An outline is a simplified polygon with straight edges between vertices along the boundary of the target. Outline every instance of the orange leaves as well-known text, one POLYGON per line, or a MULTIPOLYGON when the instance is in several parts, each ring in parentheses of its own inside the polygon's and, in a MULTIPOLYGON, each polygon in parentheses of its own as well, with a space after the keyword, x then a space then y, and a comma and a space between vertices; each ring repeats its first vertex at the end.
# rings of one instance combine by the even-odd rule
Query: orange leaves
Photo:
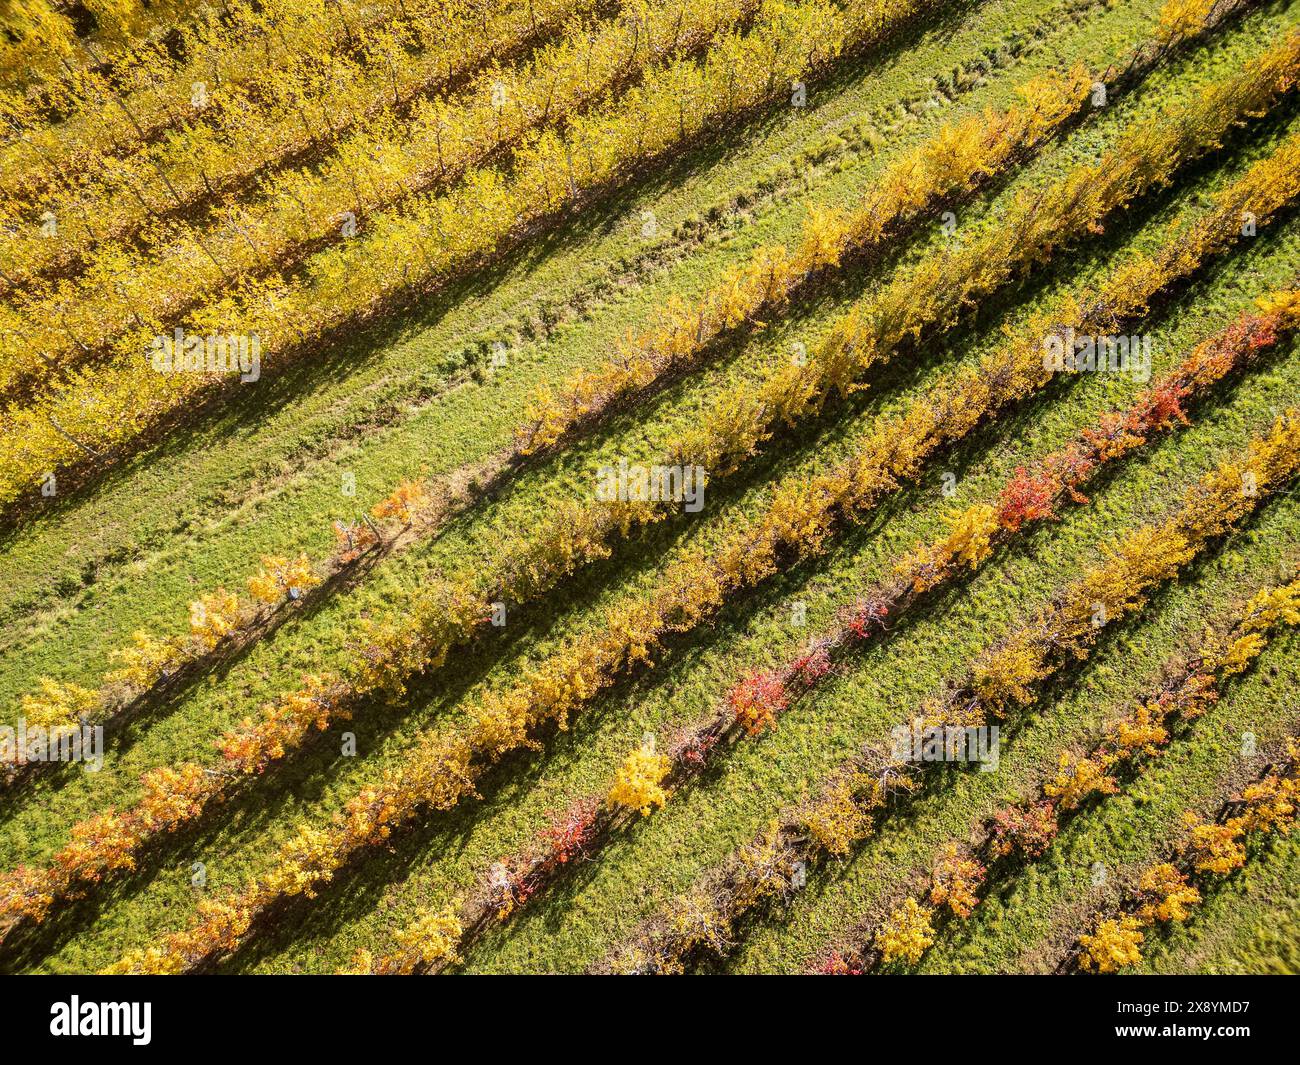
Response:
POLYGON ((241 772, 247 774, 260 773, 272 762, 284 756, 286 748, 297 746, 311 726, 323 731, 334 717, 339 714, 347 690, 335 676, 326 674, 306 676, 300 689, 285 694, 265 708, 261 720, 255 724, 249 719, 244 719, 239 727, 224 734, 217 744, 225 758, 241 772))
POLYGON ((208 774, 199 765, 184 764, 176 768, 162 767, 150 771, 142 777, 143 794, 133 812, 143 833, 157 833, 194 819, 208 800, 215 795, 219 787, 218 779, 208 774))
POLYGON ((937 909, 947 906, 954 915, 963 919, 969 917, 979 903, 978 890, 985 880, 987 873, 985 866, 973 858, 961 853, 956 844, 949 844, 942 852, 934 872, 929 897, 930 904, 937 909))
POLYGON ((1274 773, 1247 787, 1241 795, 1246 808, 1243 817, 1243 828, 1246 833, 1267 833, 1275 831, 1288 835, 1300 808, 1300 780, 1274 773))
POLYGON ((1190 883, 1185 874, 1169 863, 1162 863, 1144 871, 1139 881, 1138 890, 1140 902, 1138 917, 1143 923, 1170 922, 1180 923, 1186 921, 1190 915, 1190 909, 1201 902, 1201 895, 1190 883))
POLYGON ((1026 523, 1055 517, 1055 501, 1058 489, 1056 482, 1045 476, 1032 474, 1023 466, 1018 466, 1011 480, 1003 488, 1000 499, 999 523, 1012 532, 1016 532, 1026 523))
POLYGON ((776 726, 776 719, 788 707, 789 699, 783 676, 773 671, 756 671, 748 674, 729 691, 726 698, 727 705, 734 718, 751 736, 776 726))
POLYGON ((999 810, 992 820, 992 853, 1000 857, 1006 857, 1018 852, 1028 858, 1038 858, 1047 851, 1059 830, 1055 805, 1049 802, 1026 803, 999 810))
POLYGON ((427 485, 422 482, 407 479, 400 482, 391 494, 372 508, 372 515, 378 519, 393 518, 405 527, 411 525, 431 501, 427 485))

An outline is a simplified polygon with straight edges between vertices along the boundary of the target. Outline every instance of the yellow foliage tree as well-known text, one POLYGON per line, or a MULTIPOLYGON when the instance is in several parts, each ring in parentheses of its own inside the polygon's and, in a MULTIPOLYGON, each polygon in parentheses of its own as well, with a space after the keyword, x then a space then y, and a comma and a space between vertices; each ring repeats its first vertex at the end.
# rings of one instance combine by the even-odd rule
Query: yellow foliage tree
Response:
POLYGON ((1118 783, 1106 772, 1113 759, 1105 755, 1086 756, 1074 759, 1067 753, 1063 753, 1059 759, 1057 777, 1044 786, 1044 794, 1057 799, 1063 809, 1075 809, 1091 794, 1112 795, 1119 790, 1118 783))
POLYGON ((20 710, 29 727, 34 726, 53 728, 69 725, 98 706, 101 695, 100 691, 85 688, 72 683, 62 684, 44 676, 38 682, 39 692, 32 694, 24 694, 20 699, 20 710))
POLYGON ((259 601, 269 604, 277 604, 287 595, 295 599, 303 592, 315 586, 319 581, 307 556, 301 553, 297 558, 291 559, 281 556, 262 556, 259 572, 248 579, 247 583, 250 593, 259 601))
POLYGON ((1113 973, 1127 966, 1135 964, 1141 960, 1141 947, 1145 939, 1138 918, 1130 914, 1117 919, 1108 919, 1101 922, 1093 934, 1079 937, 1084 950, 1080 960, 1080 967, 1086 972, 1113 973))
POLYGON ((189 622, 190 634, 206 652, 214 649, 220 641, 234 632, 239 623, 240 605, 238 597, 219 587, 215 592, 204 596, 190 604, 190 617, 189 622))
POLYGON ((1188 881, 1186 876, 1170 863, 1162 863, 1146 870, 1139 880, 1139 890, 1145 898, 1137 914, 1144 923, 1169 922, 1181 923, 1190 917, 1190 908, 1200 903, 1201 895, 1188 881))
POLYGON ((668 758, 646 747, 642 747, 630 753, 617 771, 615 781, 607 797, 611 804, 625 808, 639 810, 643 816, 648 816, 653 809, 664 805, 668 795, 661 785, 669 770, 670 764, 668 758))
POLYGON ((933 943, 932 911, 922 908, 913 898, 908 898, 902 906, 893 911, 876 936, 876 944, 881 953, 883 962, 888 963, 904 959, 908 964, 915 965, 933 943))

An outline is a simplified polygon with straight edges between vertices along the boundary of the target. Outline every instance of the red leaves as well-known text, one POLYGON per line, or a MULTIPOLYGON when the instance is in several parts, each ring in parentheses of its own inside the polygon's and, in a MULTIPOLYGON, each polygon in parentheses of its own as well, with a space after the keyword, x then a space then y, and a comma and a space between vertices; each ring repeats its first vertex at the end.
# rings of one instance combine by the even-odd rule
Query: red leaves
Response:
POLYGON ((883 623, 888 613, 888 608, 883 604, 876 602, 859 602, 847 621, 846 628, 857 639, 864 640, 870 637, 874 628, 883 630, 883 623))
POLYGON ((851 962, 837 951, 831 954, 828 959, 817 968, 816 972, 821 975, 864 975, 864 969, 859 965, 851 962))
POLYGON ((1190 423, 1181 405, 1182 400, 1191 392, 1189 387, 1171 380, 1167 380, 1148 392, 1144 398, 1147 404, 1145 419, 1148 426, 1152 428, 1162 428, 1176 420, 1186 425, 1190 423))
POLYGON ((998 520, 1002 526, 1012 532, 1018 531, 1026 522, 1055 517, 1054 501, 1060 486, 1058 481, 1047 474, 1032 476, 1026 468, 1020 465, 1002 491, 998 520))
POLYGON ((554 820, 539 832, 539 836, 548 848, 545 861, 566 865, 573 857, 584 857, 595 833, 597 811, 600 805, 597 799, 589 797, 577 801, 562 815, 554 820))
POLYGON ((751 736, 768 728, 775 728, 776 717, 788 707, 789 697, 782 674, 776 671, 768 670, 751 672, 734 686, 727 696, 727 704, 738 722, 751 736))
POLYGON ((993 818, 992 827, 995 853, 1006 856, 1016 851, 1029 858, 1037 858, 1047 851, 1059 828, 1054 804, 1048 800, 1025 807, 1013 807, 999 811, 993 818))
POLYGON ((810 651, 806 654, 798 657, 791 664, 791 676, 811 688, 829 673, 832 667, 831 659, 828 649, 823 646, 810 651))

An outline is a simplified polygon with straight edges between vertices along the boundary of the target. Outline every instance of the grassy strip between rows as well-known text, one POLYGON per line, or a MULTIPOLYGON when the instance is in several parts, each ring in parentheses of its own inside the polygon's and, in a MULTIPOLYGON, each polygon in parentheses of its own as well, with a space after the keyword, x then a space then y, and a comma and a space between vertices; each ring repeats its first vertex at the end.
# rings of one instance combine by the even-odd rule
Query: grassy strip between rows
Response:
MULTIPOLYGON (((783 562, 818 555, 845 521, 860 519, 901 482, 915 476, 934 447, 965 435, 988 413, 1040 387, 1053 374, 1043 366, 1043 331, 1037 328, 1010 359, 1015 373, 990 374, 972 388, 963 375, 955 375, 960 391, 938 390, 944 402, 932 407, 923 396, 904 418, 869 430, 856 454, 836 470, 812 480, 795 478, 779 487, 767 512, 743 524, 714 552, 688 552, 663 571, 656 596, 648 600, 635 598, 611 607, 598 633, 572 640, 507 692, 487 694, 473 713, 477 723, 467 732, 435 729, 412 738, 414 749, 385 774, 383 782, 352 799, 340 820, 330 827, 303 826, 282 850, 276 869, 228 900, 203 900, 199 924, 174 938, 174 949, 159 952, 159 965, 184 968, 240 942, 256 917, 290 896, 313 891, 351 859, 427 809, 449 809, 474 792, 474 782, 505 753, 535 744, 544 727, 561 726, 620 676, 648 662, 655 648, 709 619, 733 595, 772 576, 783 562)), ((1290 156, 1300 153, 1300 141, 1259 163, 1221 196, 1218 207, 1166 246, 1160 262, 1146 261, 1120 272, 1113 306, 1095 304, 1092 313, 1079 316, 1085 327, 1122 320, 1116 309, 1140 310, 1153 292, 1238 239, 1244 202, 1262 219, 1300 192, 1300 174, 1290 156)), ((69 870, 57 862, 45 871, 16 870, 7 896, 19 911, 24 899, 38 898, 32 917, 49 908, 39 900, 40 884, 68 885, 69 870)), ((291 696, 284 713, 299 712, 300 734, 322 705, 312 701, 306 715, 302 700, 310 691, 291 696)), ((127 849, 140 840, 139 815, 116 815, 127 849)), ((194 796, 210 790, 200 773, 189 782, 194 796)), ((107 852, 115 861, 130 856, 111 838, 107 852)), ((103 868, 103 848, 91 867, 103 868)), ((93 851, 95 838, 81 836, 93 851)))
MULTIPOLYGON (((362 820, 406 819, 424 803, 452 806, 472 790, 472 779, 503 754, 529 742, 529 733, 546 722, 563 722, 626 670, 649 659, 649 647, 702 622, 730 597, 775 573, 781 555, 818 554, 843 520, 862 516, 900 483, 916 476, 933 450, 966 434, 987 415, 1035 390, 1051 377, 1040 352, 1045 328, 1014 351, 1008 364, 982 366, 973 385, 957 374, 960 391, 923 397, 902 420, 868 433, 857 455, 834 472, 809 482, 796 479, 779 488, 765 516, 746 524, 709 558, 692 551, 668 568, 660 596, 614 608, 600 637, 576 641, 504 696, 489 695, 470 734, 441 738, 436 731, 418 741, 406 775, 398 773, 362 820)), ((17 868, 0 886, 0 926, 6 933, 22 918, 42 919, 54 901, 77 884, 134 864, 133 854, 148 840, 197 819, 211 803, 237 786, 240 774, 260 773, 302 743, 312 727, 322 729, 378 690, 399 698, 413 674, 438 666, 467 635, 486 627, 497 608, 468 579, 423 589, 420 599, 377 631, 356 656, 351 678, 317 674, 267 708, 258 724, 248 720, 218 741, 229 767, 223 772, 192 762, 152 771, 143 778, 144 796, 130 812, 108 811, 72 827, 73 839, 45 869, 17 868)), ((1159 262, 1141 261, 1125 274, 1113 304, 1080 316, 1081 332, 1142 308, 1145 297, 1240 238, 1244 210, 1264 222, 1300 189, 1300 139, 1293 139, 1222 194, 1215 209, 1170 244, 1159 262)), ((628 533, 634 521, 666 517, 668 509, 658 504, 617 502, 563 514, 551 528, 538 528, 503 565, 502 592, 515 600, 533 598, 572 570, 575 559, 608 553, 592 529, 628 533)), ((1169 142, 1191 152, 1186 131, 1199 105, 1214 120, 1203 136, 1217 137, 1224 110, 1223 86, 1231 86, 1237 105, 1248 105, 1250 95, 1235 95, 1241 76, 1216 84, 1175 121, 1162 117, 1163 142, 1145 146, 1161 160, 1152 171, 1168 176, 1178 156, 1169 142)), ((1052 203, 1044 196, 1019 216, 1049 232, 1052 203)), ((1071 179, 1063 208, 1096 219, 1100 196, 1081 207, 1071 179)), ((1298 33, 1272 59, 1289 54, 1300 42, 1298 33)), ((343 837, 338 862, 358 842, 343 837)), ((1139 143, 1156 134, 1150 126, 1141 126, 1139 143)), ((732 426, 721 425, 723 447, 732 426)))
POLYGON ((311 251, 355 235, 373 212, 393 209, 408 198, 457 181, 471 168, 498 158, 530 130, 562 126, 567 117, 627 88, 646 70, 707 48, 716 37, 746 24, 759 8, 759 0, 705 3, 681 0, 681 5, 650 8, 632 24, 616 18, 593 26, 584 19, 574 20, 566 35, 514 70, 491 69, 453 99, 426 103, 407 116, 372 122, 336 143, 327 159, 267 179, 255 200, 245 198, 218 209, 214 219, 169 226, 140 247, 104 246, 78 282, 31 294, 0 310, 14 322, 14 332, 0 349, 0 395, 48 385, 62 370, 113 349, 121 358, 144 350, 179 317, 252 277, 289 269, 311 251))
MULTIPOLYGON (((1195 558, 1300 473, 1300 410, 1284 413, 1268 431, 1188 489, 1178 510, 1163 522, 1135 529, 1107 560, 1061 590, 1051 604, 981 657, 965 678, 929 699, 905 725, 918 735, 1015 724, 1038 699, 1040 684, 1072 662, 1086 658, 1104 629, 1145 606, 1147 594, 1174 578, 1195 558)), ((734 931, 762 908, 804 886, 810 864, 847 854, 873 831, 881 814, 919 788, 923 769, 934 764, 869 747, 826 780, 817 797, 779 821, 649 921, 601 966, 611 972, 681 973, 703 954, 724 955, 734 943, 734 931)))
POLYGON ((708 767, 723 749, 775 727, 779 716, 831 674, 840 653, 874 636, 881 636, 923 597, 973 569, 1032 525, 1052 519, 1063 504, 1089 502, 1081 493, 1090 481, 1176 424, 1189 422, 1183 406, 1205 401, 1225 378, 1252 365, 1300 323, 1300 292, 1292 290, 1265 297, 1263 314, 1247 314, 1198 346, 1176 367, 1139 396, 1128 409, 1109 413, 1077 440, 1035 462, 1032 471, 1020 467, 998 494, 998 505, 978 504, 952 516, 952 533, 896 561, 894 581, 865 593, 844 615, 836 630, 815 640, 783 669, 757 671, 737 682, 706 720, 676 730, 658 754, 658 743, 629 754, 607 796, 582 798, 569 804, 526 853, 496 864, 468 902, 424 914, 396 936, 400 949, 378 958, 362 950, 348 972, 384 974, 408 973, 453 964, 490 924, 508 919, 579 861, 588 862, 637 811, 646 816, 708 767))
MULTIPOLYGON (((1140 776, 1171 742, 1218 700, 1228 680, 1248 669, 1277 633, 1300 622, 1300 579, 1287 584, 1260 588, 1237 616, 1208 631, 1195 655, 1169 671, 1159 690, 1139 699, 1127 714, 1109 724, 1102 739, 1084 756, 1063 754, 1055 777, 1043 783, 1041 793, 1000 809, 989 819, 978 844, 948 844, 937 857, 930 887, 920 898, 909 898, 876 929, 859 927, 843 939, 850 945, 836 948, 816 969, 827 974, 860 974, 878 966, 899 963, 915 966, 934 941, 940 921, 968 918, 991 886, 1047 852, 1063 824, 1140 776)), ((1145 899, 1159 913, 1175 903, 1174 891, 1186 887, 1175 878, 1161 878, 1157 896, 1145 899)))

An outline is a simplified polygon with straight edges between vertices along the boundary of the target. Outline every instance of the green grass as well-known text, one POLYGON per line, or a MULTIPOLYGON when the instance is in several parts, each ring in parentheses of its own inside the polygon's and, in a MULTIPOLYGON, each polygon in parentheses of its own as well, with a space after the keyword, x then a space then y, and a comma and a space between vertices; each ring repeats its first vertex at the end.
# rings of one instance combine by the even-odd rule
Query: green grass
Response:
MULTIPOLYGON (((249 572, 261 551, 323 548, 330 520, 356 506, 337 492, 343 470, 356 471, 360 501, 415 470, 450 470, 500 449, 534 385, 599 362, 617 336, 672 292, 692 294, 759 243, 796 239, 806 201, 848 205, 887 161, 952 115, 1005 102, 1024 77, 1075 58, 1104 63, 1148 31, 1156 2, 1099 8, 1077 24, 1051 18, 1039 2, 988 4, 812 94, 809 114, 775 119, 700 153, 381 335, 369 335, 277 384, 256 408, 213 419, 0 543, 0 698, 14 698, 42 674, 88 682, 134 626, 180 622, 186 597, 249 572), (929 96, 926 76, 961 65, 1038 24, 1050 28, 1038 45, 956 101, 899 118, 890 105, 929 96), (509 371, 442 391, 453 361, 498 336, 512 345, 509 371), (652 208, 667 239, 642 248, 639 219, 652 208)), ((247 882, 301 817, 325 818, 405 751, 413 727, 463 713, 474 691, 502 686, 566 636, 598 625, 604 604, 653 583, 662 555, 678 544, 709 544, 766 500, 772 478, 827 469, 871 418, 897 408, 938 376, 1002 341, 998 328, 1099 277, 1132 250, 1154 248, 1177 209, 1202 202, 1299 123, 1293 109, 1239 133, 1220 155, 981 311, 923 358, 889 369, 866 394, 778 444, 712 496, 701 520, 660 528, 515 617, 500 640, 471 650, 417 688, 409 706, 371 707, 259 781, 199 828, 144 855, 139 873, 111 881, 5 947, 0 967, 57 972, 93 970, 187 922, 193 911, 192 863, 205 863, 210 892, 247 882), (341 731, 356 733, 361 757, 338 758, 341 731)), ((467 971, 574 971, 597 960, 643 917, 745 841, 863 740, 878 736, 1129 529, 1168 510, 1184 485, 1260 428, 1298 392, 1300 362, 1290 344, 1178 432, 1137 457, 1094 493, 1094 501, 1007 551, 787 716, 776 734, 749 743, 468 956, 467 971)), ((316 902, 294 906, 223 967, 231 971, 333 971, 360 945, 380 949, 417 910, 465 890, 493 860, 517 850, 555 808, 607 786, 614 767, 644 732, 699 718, 743 667, 782 659, 903 550, 941 530, 946 510, 987 496, 1016 465, 1063 442, 1138 390, 1135 381, 1105 374, 1025 405, 946 456, 817 564, 795 568, 725 611, 716 624, 675 646, 651 674, 617 688, 537 754, 508 759, 485 781, 482 800, 423 824, 333 883, 316 902), (793 602, 806 602, 809 630, 790 626, 793 602), (957 496, 940 496, 940 474, 958 474, 957 496)), ((18 798, 0 797, 0 867, 48 857, 74 820, 131 798, 143 769, 206 752, 210 736, 338 656, 359 620, 399 602, 432 573, 474 565, 502 535, 530 528, 559 496, 581 493, 601 456, 648 456, 696 418, 712 396, 814 337, 858 294, 941 239, 932 232, 877 268, 854 270, 745 343, 730 345, 715 365, 626 416, 372 574, 354 591, 328 600, 117 735, 104 772, 55 774, 18 798)), ((1014 737, 998 774, 956 779, 741 939, 726 966, 736 971, 797 971, 836 934, 918 884, 940 843, 966 834, 993 805, 1036 784, 1065 744, 1086 737, 1156 677, 1160 665, 1221 603, 1262 578, 1288 552, 1300 505, 1293 497, 1268 504, 1257 519, 1064 680, 1040 715, 1014 737)), ((1149 779, 1164 786, 1133 811, 1117 800, 1072 825, 1040 873, 1027 869, 1010 896, 926 959, 936 972, 1043 967, 1077 899, 1077 873, 1098 859, 1129 869, 1168 839, 1177 805, 1212 800, 1236 729, 1280 736, 1294 685, 1294 642, 1281 641, 1149 779), (1117 845, 1103 823, 1127 829, 1117 845)), ((1279 6, 1170 68, 960 215, 963 234, 993 219, 1012 196, 1098 154, 1128 122, 1231 67, 1296 19, 1279 6)), ((1300 221, 1284 221, 1153 312, 1157 371, 1300 269, 1300 221)), ((1221 918, 1223 951, 1257 937, 1262 916, 1221 918)), ((1168 966, 1208 964, 1171 940, 1168 966)), ((1285 955, 1276 939, 1254 951, 1285 955)))

